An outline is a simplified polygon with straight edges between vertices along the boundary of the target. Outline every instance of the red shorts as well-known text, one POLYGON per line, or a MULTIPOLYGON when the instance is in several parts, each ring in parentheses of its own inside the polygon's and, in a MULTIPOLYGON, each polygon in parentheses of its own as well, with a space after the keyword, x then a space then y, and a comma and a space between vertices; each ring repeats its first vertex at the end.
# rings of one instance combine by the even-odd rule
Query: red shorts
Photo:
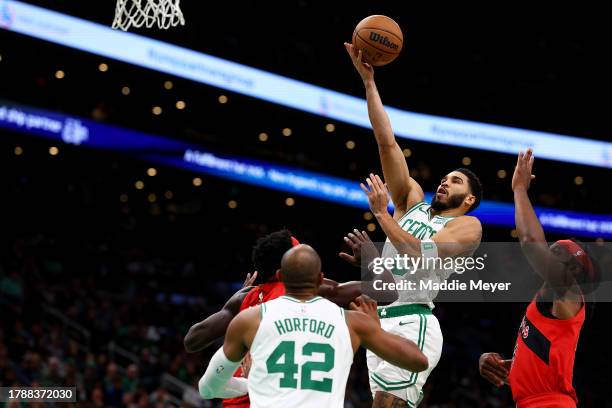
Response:
POLYGON ((250 408, 250 401, 247 397, 246 401, 242 400, 240 400, 234 401, 237 399, 227 399, 223 400, 222 405, 223 408, 250 408))
POLYGON ((560 393, 543 393, 521 399, 516 404, 516 408, 576 408, 576 401, 568 395, 560 393))

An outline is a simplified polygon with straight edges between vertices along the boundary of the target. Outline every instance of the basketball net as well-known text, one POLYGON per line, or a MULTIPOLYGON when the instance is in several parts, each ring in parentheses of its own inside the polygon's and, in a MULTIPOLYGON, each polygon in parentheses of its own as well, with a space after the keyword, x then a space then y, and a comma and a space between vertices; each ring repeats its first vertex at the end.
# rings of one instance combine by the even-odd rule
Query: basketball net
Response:
POLYGON ((162 29, 167 29, 178 25, 179 24, 184 25, 185 21, 180 6, 180 0, 117 0, 115 15, 112 28, 126 31, 132 27, 140 27, 144 26, 150 28, 157 23, 157 26, 162 29))

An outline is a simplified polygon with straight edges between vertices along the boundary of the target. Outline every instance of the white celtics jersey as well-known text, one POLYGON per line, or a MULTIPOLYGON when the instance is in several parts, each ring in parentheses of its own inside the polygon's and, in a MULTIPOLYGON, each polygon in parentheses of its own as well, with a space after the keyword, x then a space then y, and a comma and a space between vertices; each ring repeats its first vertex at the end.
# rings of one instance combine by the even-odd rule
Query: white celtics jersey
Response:
POLYGON ((314 407, 318 408, 343 407, 346 384, 353 358, 351 340, 343 309, 319 296, 304 302, 288 296, 283 296, 261 304, 262 319, 250 349, 252 364, 248 379, 248 388, 251 406, 255 408, 294 407, 314 407))
MULTIPOLYGON (((436 215, 431 217, 431 205, 424 202, 420 202, 408 210, 398 221, 401 228, 419 240, 429 239, 439 231, 444 228, 446 224, 455 217, 447 217, 436 215)), ((440 271, 418 270, 413 274, 405 270, 394 270, 393 275, 396 282, 403 280, 415 281, 417 286, 422 279, 430 279, 436 282, 441 282, 448 278, 452 271, 440 271)), ((423 303, 428 305, 433 309, 433 299, 438 294, 433 290, 398 290, 398 300, 392 304, 423 303)), ((387 237, 382 253, 382 258, 393 257, 399 253, 387 237)))

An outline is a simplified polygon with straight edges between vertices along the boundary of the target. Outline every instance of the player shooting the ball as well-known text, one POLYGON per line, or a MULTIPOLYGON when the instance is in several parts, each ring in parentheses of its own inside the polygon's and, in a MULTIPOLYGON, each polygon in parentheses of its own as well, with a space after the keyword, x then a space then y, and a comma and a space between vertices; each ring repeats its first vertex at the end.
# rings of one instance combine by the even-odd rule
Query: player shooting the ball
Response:
MULTIPOLYGON (((478 178, 471 170, 461 168, 452 171, 442 178, 431 203, 426 203, 423 189, 410 175, 409 169, 401 149, 396 140, 375 83, 373 67, 362 60, 364 54, 353 45, 345 42, 345 48, 362 80, 366 91, 368 113, 377 143, 386 185, 379 176, 371 174, 362 188, 368 197, 370 208, 387 237, 382 254, 382 258, 390 258, 399 253, 430 258, 469 255, 478 247, 483 232, 478 218, 465 215, 478 207, 482 196, 482 187, 478 178), (393 217, 388 212, 389 191, 394 205, 393 217)), ((399 299, 388 307, 379 308, 383 329, 397 333, 417 343, 429 360, 429 369, 419 374, 395 366, 382 360, 373 353, 367 352, 370 385, 374 398, 373 407, 409 406, 416 407, 422 399, 422 389, 427 378, 438 362, 441 354, 443 339, 437 318, 432 314, 434 294, 429 291, 399 291, 399 299)), ((411 275, 406 271, 397 271, 393 274, 396 281, 424 276, 428 279, 445 280, 453 271, 436 271, 433 275, 428 271, 411 275)))

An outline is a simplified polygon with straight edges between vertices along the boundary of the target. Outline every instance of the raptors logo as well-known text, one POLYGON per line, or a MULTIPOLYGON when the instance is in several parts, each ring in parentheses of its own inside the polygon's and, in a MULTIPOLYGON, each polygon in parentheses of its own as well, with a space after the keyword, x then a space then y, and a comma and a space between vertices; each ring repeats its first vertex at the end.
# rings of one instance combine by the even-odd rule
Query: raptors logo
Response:
POLYGON ((528 337, 529 333, 529 326, 530 325, 526 324, 525 319, 523 319, 519 330, 522 337, 525 339, 528 337))

